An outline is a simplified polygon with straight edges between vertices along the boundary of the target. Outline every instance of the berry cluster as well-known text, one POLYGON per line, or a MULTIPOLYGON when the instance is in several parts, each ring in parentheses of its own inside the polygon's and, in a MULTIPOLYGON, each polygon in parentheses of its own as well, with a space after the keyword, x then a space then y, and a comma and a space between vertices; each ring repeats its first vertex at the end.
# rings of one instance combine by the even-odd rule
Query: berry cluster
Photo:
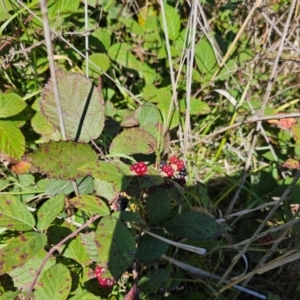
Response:
POLYGON ((161 166, 161 170, 165 173, 166 173, 167 177, 171 178, 174 174, 174 170, 171 165, 165 165, 167 164, 161 166))
POLYGON ((143 176, 147 171, 147 164, 146 166, 145 162, 138 162, 130 166, 130 170, 135 172, 138 176, 143 176))
POLYGON ((164 175, 170 178, 180 179, 180 183, 184 182, 185 185, 185 181, 184 177, 187 176, 187 173, 184 162, 181 160, 176 156, 173 156, 169 158, 168 163, 166 161, 162 161, 161 164, 160 168, 164 175))
POLYGON ((94 271, 100 287, 105 288, 111 287, 115 284, 115 280, 112 278, 107 278, 103 277, 103 275, 106 271, 106 268, 104 267, 96 266, 95 271, 94 271))

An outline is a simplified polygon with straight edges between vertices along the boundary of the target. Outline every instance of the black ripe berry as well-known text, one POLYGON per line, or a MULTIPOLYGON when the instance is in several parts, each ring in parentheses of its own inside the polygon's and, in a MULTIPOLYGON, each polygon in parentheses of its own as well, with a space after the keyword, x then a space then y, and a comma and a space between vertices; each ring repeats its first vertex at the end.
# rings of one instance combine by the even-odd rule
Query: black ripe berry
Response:
POLYGON ((187 176, 187 172, 186 168, 184 168, 180 170, 179 175, 182 176, 187 176))
POLYGON ((129 199, 125 197, 120 196, 117 201, 117 210, 119 211, 123 211, 127 208, 129 201, 129 199))

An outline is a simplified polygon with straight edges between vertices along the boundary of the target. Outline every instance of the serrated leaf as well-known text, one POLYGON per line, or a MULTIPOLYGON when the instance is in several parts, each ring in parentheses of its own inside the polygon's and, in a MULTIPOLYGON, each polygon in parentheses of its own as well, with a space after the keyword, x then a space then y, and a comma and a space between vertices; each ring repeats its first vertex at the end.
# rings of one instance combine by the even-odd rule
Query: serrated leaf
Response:
POLYGON ((166 220, 167 219, 170 212, 170 204, 169 200, 168 195, 165 189, 164 189, 160 187, 159 188, 147 197, 146 202, 147 215, 150 223, 151 225, 156 226, 162 225, 166 220))
POLYGON ((112 275, 115 279, 119 278, 127 269, 132 262, 134 258, 136 249, 135 246, 135 240, 133 235, 126 226, 119 220, 111 216, 102 218, 97 227, 95 235, 95 241, 99 257, 99 262, 104 263, 108 263, 108 269, 112 275))
POLYGON ((98 297, 91 293, 85 292, 74 296, 68 299, 71 300, 99 300, 99 297, 98 297))
POLYGON ((120 190, 115 189, 115 187, 114 183, 105 181, 95 178, 94 182, 95 190, 96 195, 97 195, 106 199, 109 201, 113 199, 115 199, 120 192, 120 190))
POLYGON ((131 128, 125 130, 115 137, 110 146, 110 154, 124 154, 129 155, 138 153, 143 154, 150 154, 154 152, 157 147, 157 143, 155 138, 145 130, 141 128, 131 128))
POLYGON ((10 121, 0 121, 0 153, 2 152, 9 156, 13 158, 18 159, 24 154, 25 150, 25 139, 22 133, 15 123, 10 121))
MULTIPOLYGON (((45 194, 49 196, 53 196, 59 194, 63 194, 67 195, 73 192, 74 192, 74 186, 72 182, 73 181, 66 180, 46 179, 42 179, 47 182, 45 188, 45 194)), ((88 176, 84 176, 77 179, 76 182, 79 192, 79 194, 89 194, 93 192, 94 188, 94 182, 92 177, 88 176)))
POLYGON ((35 132, 39 134, 50 134, 54 133, 57 129, 49 122, 47 120, 44 115, 40 112, 36 112, 36 113, 32 119, 31 120, 31 125, 35 132))
POLYGON ((35 223, 34 217, 23 203, 15 197, 11 195, 0 195, 0 227, 6 227, 10 230, 14 230, 25 231, 30 230, 34 227, 35 223))
POLYGON ((15 238, 6 241, 8 246, 0 250, 0 276, 11 271, 15 268, 23 266, 26 262, 37 254, 46 245, 47 239, 45 235, 41 233, 31 232, 21 234, 15 238))
POLYGON ((177 215, 165 224, 165 229, 173 235, 194 240, 201 240, 214 238, 218 236, 222 231, 219 225, 214 218, 204 213, 197 211, 189 211, 189 212, 177 215))
POLYGON ((195 50, 195 55, 196 63, 199 69, 202 74, 208 74, 212 75, 217 66, 217 62, 212 47, 209 42, 205 39, 201 39, 197 44, 195 50))
POLYGON ((5 118, 16 115, 22 111, 26 106, 26 104, 19 95, 13 93, 3 94, 5 93, 0 93, 0 118, 5 118))
MULTIPOLYGON (((204 102, 200 100, 195 98, 191 98, 190 101, 190 109, 189 111, 190 115, 201 115, 208 114, 210 111, 210 107, 204 102)), ((182 100, 179 102, 180 110, 182 113, 186 113, 186 101, 184 100, 182 100)))
POLYGON ((105 216, 110 214, 110 211, 105 202, 99 198, 96 197, 91 195, 81 195, 73 198, 69 200, 70 204, 74 205, 77 208, 88 213, 94 214, 98 214, 101 216, 105 216))
MULTIPOLYGON (((166 22, 168 35, 169 39, 173 41, 177 38, 180 32, 180 16, 176 8, 173 7, 168 5, 164 5, 164 9, 166 22)), ((164 31, 163 21, 163 17, 161 14, 160 18, 161 26, 163 29, 164 31)))
POLYGON ((27 155, 25 160, 33 165, 32 170, 33 172, 37 172, 45 174, 50 178, 58 178, 62 179, 73 180, 77 178, 86 175, 81 171, 77 169, 86 163, 90 162, 97 161, 97 156, 95 152, 90 145, 86 144, 69 141, 61 141, 57 142, 53 141, 52 142, 41 144, 39 148, 33 153, 27 155))
MULTIPOLYGON (((87 142, 100 136, 104 126, 104 102, 102 96, 102 92, 99 87, 95 87, 92 81, 79 74, 68 74, 58 69, 56 72, 57 79, 62 112, 67 139, 76 139, 78 141, 87 142)), ((52 80, 50 79, 43 92, 42 98, 39 102, 42 114, 44 114, 48 121, 52 123, 56 128, 60 129, 60 125, 59 121, 52 80)))
POLYGON ((149 272, 144 276, 139 281, 138 285, 142 292, 146 293, 147 294, 158 291, 158 290, 164 286, 172 270, 168 269, 158 269, 149 272))
POLYGON ((148 125, 154 125, 159 122, 161 121, 161 119, 159 111, 153 104, 149 103, 149 104, 144 105, 139 108, 136 113, 136 117, 141 127, 145 127, 148 125))
POLYGON ((70 273, 67 267, 62 264, 56 264, 50 268, 46 271, 38 282, 35 288, 35 295, 37 299, 42 299, 65 300, 69 294, 70 290, 71 290, 72 280, 70 273))
MULTIPOLYGON (((97 53, 90 56, 89 57, 89 76, 95 78, 97 78, 109 69, 111 63, 109 58, 106 54, 102 53, 97 53), (94 63, 94 64, 99 67, 96 67, 90 63, 94 63)), ((82 69, 85 73, 86 65, 86 61, 85 59, 82 66, 82 69)))
POLYGON ((91 263, 91 259, 86 249, 83 245, 83 243, 81 240, 80 236, 78 236, 74 239, 73 239, 64 252, 64 254, 63 252, 64 257, 70 258, 78 262, 83 267, 91 263))
POLYGON ((40 231, 44 231, 45 230, 49 227, 52 222, 64 208, 64 195, 57 195, 47 200, 39 209, 37 214, 38 220, 37 227, 40 231))
MULTIPOLYGON (((26 262, 22 267, 12 270, 9 274, 12 278, 14 282, 15 287, 16 287, 20 290, 28 290, 36 273, 36 272, 47 255, 47 252, 43 249, 41 249, 36 255, 26 262)), ((46 263, 41 272, 42 275, 48 268, 49 268, 55 264, 55 260, 53 259, 48 259, 46 263)))
POLYGON ((130 52, 131 50, 131 46, 125 43, 115 43, 109 48, 108 52, 108 56, 122 66, 131 69, 138 71, 142 68, 141 62, 137 60, 135 56, 130 52))
MULTIPOLYGON (((137 250, 136 257, 137 260, 146 262, 150 262, 161 257, 168 249, 169 248, 169 244, 158 239, 152 236, 145 234, 141 237, 137 250)), ((151 232, 164 237, 164 233, 163 230, 153 230, 151 232)))
POLYGON ((98 256, 97 249, 95 242, 95 232, 93 231, 94 232, 84 233, 86 234, 81 233, 79 234, 81 239, 82 243, 87 251, 90 257, 93 261, 97 261, 98 260, 98 256))
POLYGON ((92 163, 88 163, 84 165, 79 169, 95 178, 105 181, 112 182, 115 190, 125 190, 127 186, 124 172, 121 169, 110 162, 96 161, 98 162, 92 163))

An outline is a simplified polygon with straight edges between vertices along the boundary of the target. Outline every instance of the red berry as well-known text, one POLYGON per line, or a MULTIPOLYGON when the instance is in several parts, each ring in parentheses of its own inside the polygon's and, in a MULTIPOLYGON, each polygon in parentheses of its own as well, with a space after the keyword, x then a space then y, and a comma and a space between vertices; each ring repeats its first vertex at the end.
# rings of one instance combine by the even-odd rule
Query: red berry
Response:
POLYGON ((114 285, 115 284, 115 280, 112 278, 97 278, 98 280, 99 285, 104 288, 106 287, 110 287, 114 285))
POLYGON ((140 162, 133 164, 130 168, 131 171, 135 171, 136 174, 140 176, 144 175, 147 171, 147 164, 146 166, 145 162, 140 162))
POLYGON ((170 165, 171 164, 176 164, 178 160, 178 157, 177 156, 173 156, 169 158, 170 165))
POLYGON ((95 271, 94 271, 97 278, 102 276, 103 273, 105 273, 106 269, 105 267, 96 266, 95 269, 95 271))
POLYGON ((177 170, 180 171, 184 168, 185 168, 185 165, 183 161, 182 160, 178 160, 176 164, 177 166, 177 170))
POLYGON ((165 174, 169 177, 172 177, 174 173, 174 171, 172 167, 173 166, 167 165, 163 165, 161 168, 164 173, 167 173, 165 174))
POLYGON ((146 167, 146 164, 143 162, 138 162, 137 165, 139 167, 146 167))
POLYGON ((168 178, 169 177, 172 177, 174 173, 174 171, 173 170, 169 170, 167 173, 168 178))

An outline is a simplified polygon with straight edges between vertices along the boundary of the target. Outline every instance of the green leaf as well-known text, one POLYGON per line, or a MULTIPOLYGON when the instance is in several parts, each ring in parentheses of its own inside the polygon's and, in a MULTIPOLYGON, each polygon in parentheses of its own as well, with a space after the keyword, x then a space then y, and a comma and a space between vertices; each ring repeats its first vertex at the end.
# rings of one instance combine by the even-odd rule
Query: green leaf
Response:
POLYGON ((54 3, 54 5, 50 6, 49 10, 49 14, 51 18, 56 16, 57 15, 63 16, 62 12, 63 13, 70 12, 77 12, 79 5, 80 1, 78 0, 56 0, 54 3))
POLYGON ((168 195, 165 189, 159 187, 156 191, 148 196, 146 200, 147 215, 150 223, 151 225, 156 226, 162 225, 166 220, 167 219, 170 212, 170 205, 168 195))
POLYGON ((115 137, 110 146, 110 154, 116 154, 121 153, 126 155, 137 154, 135 153, 145 154, 149 154, 154 152, 157 147, 157 141, 153 136, 143 129, 139 128, 131 128, 125 130, 115 137))
POLYGON ((85 247, 84 247, 82 242, 80 236, 77 236, 76 238, 71 241, 71 243, 69 243, 66 249, 63 253, 64 257, 70 258, 78 262, 83 267, 90 264, 91 263, 91 259, 85 247))
MULTIPOLYGON (((89 67, 89 76, 97 79, 101 75, 109 69, 110 65, 110 60, 108 56, 106 54, 102 53, 97 53, 90 56, 89 57, 89 67), (93 63, 97 66, 95 66, 90 63, 93 63)), ((82 67, 82 71, 85 72, 86 68, 86 60, 84 60, 82 67)))
POLYGON ((153 104, 149 103, 140 107, 136 112, 136 117, 141 127, 145 127, 148 125, 153 125, 161 121, 161 119, 159 111, 153 104))
POLYGON ((16 197, 9 195, 0 195, 0 227, 6 227, 10 230, 14 230, 25 231, 30 230, 34 227, 35 223, 34 217, 23 203, 19 201, 16 197))
POLYGON ((143 221, 140 216, 137 212, 123 211, 119 211, 114 213, 114 217, 118 218, 124 221, 134 222, 139 223, 143 223, 143 221))
POLYGON ((300 123, 298 123, 294 124, 291 128, 292 134, 293 132, 293 137, 296 143, 296 144, 300 144, 300 123))
MULTIPOLYGON (((41 249, 38 253, 24 264, 24 265, 11 271, 9 274, 12 278, 14 282, 15 287, 16 287, 20 290, 28 290, 32 282, 32 278, 35 276, 36 272, 47 255, 47 252, 43 249, 41 249)), ((42 275, 48 268, 49 268, 55 264, 55 260, 50 258, 47 261, 41 272, 42 275)))
POLYGON ((55 129, 53 125, 49 122, 47 120, 44 115, 40 112, 36 112, 36 113, 32 119, 31 120, 31 125, 35 132, 39 134, 50 134, 54 133, 57 129, 55 129))
POLYGON ((21 234, 15 238, 10 239, 5 241, 9 245, 4 248, 0 250, 0 275, 2 275, 13 270, 15 268, 21 267, 23 265, 30 259, 36 255, 41 249, 43 249, 46 244, 47 240, 46 235, 39 233, 31 232, 21 234))
MULTIPOLYGON (((66 180, 46 179, 42 179, 47 182, 46 183, 45 194, 49 196, 53 196, 59 194, 63 194, 67 195, 73 192, 74 192, 74 186, 72 182, 73 181, 66 180)), ((94 182, 93 178, 89 176, 84 176, 86 177, 81 177, 76 180, 76 182, 79 192, 79 194, 89 194, 93 192, 94 188, 94 182)))
POLYGON ((158 171, 152 166, 148 166, 147 174, 139 178, 139 187, 140 189, 144 189, 155 186, 158 186, 164 183, 164 181, 162 177, 158 171))
POLYGON ((5 118, 16 115, 22 111, 26 106, 26 104, 19 95, 12 93, 5 94, 1 93, 0 94, 0 118, 5 118))
POLYGON ((158 105, 157 105, 161 112, 163 117, 163 118, 165 125, 168 119, 169 123, 167 125, 169 126, 169 130, 173 129, 179 125, 179 111, 175 109, 172 109, 171 112, 169 119, 168 118, 169 111, 171 103, 171 98, 165 98, 159 102, 158 105))
MULTIPOLYGON (((165 47, 161 47, 163 48, 160 48, 158 52, 157 59, 163 59, 168 57, 168 53, 166 48, 165 47)), ((170 51, 171 57, 180 57, 181 53, 178 49, 173 46, 170 46, 170 51)))
POLYGON ((146 63, 143 63, 142 65, 142 69, 139 70, 139 76, 144 79, 146 84, 153 84, 155 80, 160 78, 160 74, 156 73, 155 69, 151 67, 146 63))
POLYGON ((186 213, 179 214, 174 217, 165 225, 165 229, 173 235, 194 240, 201 240, 214 238, 221 234, 222 232, 221 228, 214 218, 204 213, 196 211, 190 211, 186 213))
POLYGON ((110 211, 105 202, 101 200, 101 199, 91 195, 81 195, 73 198, 69 200, 70 204, 72 204, 77 208, 85 212, 93 214, 98 214, 101 216, 105 216, 110 214, 110 211))
POLYGON ((148 272, 145 276, 143 276, 139 281, 138 285, 142 292, 143 292, 147 294, 158 291, 158 290, 164 286, 171 272, 171 269, 159 269, 148 272))
POLYGON ((38 282, 35 288, 35 293, 36 299, 42 299, 65 300, 69 294, 70 290, 71 290, 72 280, 70 273, 67 267, 62 264, 56 264, 50 268, 46 271, 38 282))
POLYGON ((118 167, 109 162, 98 161, 94 163, 88 163, 84 165, 80 168, 80 170, 94 177, 95 178, 105 181, 112 182, 114 186, 115 190, 125 190, 127 186, 125 175, 123 171, 118 167))
MULTIPOLYGON (((181 24, 180 25, 181 19, 180 21, 180 16, 176 8, 173 7, 168 5, 164 5, 164 9, 166 22, 168 35, 169 39, 172 41, 176 40, 180 32, 180 28, 181 24)), ((163 18, 163 17, 161 14, 160 19, 161 27, 164 31, 163 18)), ((162 10, 161 13, 162 14, 162 10)))
POLYGON ((106 52, 109 48, 111 44, 111 32, 106 28, 97 28, 92 34, 90 37, 90 42, 92 47, 94 45, 97 50, 102 52, 106 52))
POLYGON ((213 74, 217 66, 217 63, 214 52, 211 45, 210 44, 206 39, 201 39, 197 44, 195 50, 195 55, 196 63, 199 69, 202 74, 207 74, 207 73, 211 75, 213 74))
POLYGON ((47 200, 39 209, 37 214, 38 220, 37 227, 40 231, 44 231, 45 230, 49 227, 52 222, 64 208, 64 195, 57 195, 47 200))
POLYGON ((225 80, 229 78, 232 75, 236 73, 238 67, 237 66, 235 60, 231 59, 232 60, 228 60, 228 61, 224 67, 222 68, 217 77, 218 80, 225 80))
POLYGON ((81 233, 79 234, 83 245, 87 251, 90 257, 93 261, 97 261, 99 259, 98 257, 97 248, 95 242, 95 232, 93 231, 94 232, 84 233, 86 234, 81 233))
POLYGON ((70 141, 61 141, 57 142, 53 141, 48 143, 41 144, 39 148, 33 153, 29 154, 25 158, 25 160, 33 165, 32 172, 37 172, 45 174, 50 178, 58 178, 62 179, 73 180, 86 174, 82 172, 77 169, 88 162, 97 161, 97 156, 93 149, 88 144, 78 143, 70 141))
POLYGON ((119 21, 125 25, 128 30, 129 33, 137 35, 142 36, 144 35, 144 31, 142 26, 137 23, 134 19, 130 18, 120 18, 119 21))
MULTIPOLYGON (((87 142, 100 136, 104 126, 104 102, 102 96, 102 92, 99 87, 95 87, 92 81, 79 74, 68 74, 60 70, 56 71, 60 99, 61 103, 62 112, 67 139, 75 139, 83 142, 87 142)), ((44 89, 42 98, 40 101, 41 112, 45 115, 46 119, 60 130, 60 126, 55 98, 53 84, 50 79, 48 83, 44 89)))
MULTIPOLYGON (((208 114, 210 111, 210 107, 204 102, 200 100, 195 98, 191 98, 190 101, 190 114, 193 115, 201 115, 208 114)), ((179 103, 180 111, 183 113, 187 112, 186 111, 186 102, 185 100, 181 100, 179 103)))
MULTIPOLYGON (((1 294, 0 299, 3 300, 8 300, 17 299, 20 297, 16 297, 20 294, 20 291, 16 290, 18 291, 9 291, 5 293, 1 294)), ((2 12, 0 10, 0 22, 1 20, 2 22, 1 17, 2 12)))
POLYGON ((1 121, 0 119, 0 153, 2 152, 13 158, 18 159, 24 154, 25 150, 25 139, 22 133, 19 128, 18 129, 16 125, 14 122, 6 121, 1 121))
POLYGON ((81 293, 74 296, 68 299, 71 300, 99 300, 99 297, 87 292, 83 292, 85 293, 81 293))
MULTIPOLYGON (((140 238, 140 243, 137 249, 136 258, 137 260, 146 262, 150 262, 159 258, 168 250, 169 246, 169 244, 158 239, 152 236, 145 234, 140 238)), ((152 230, 151 232, 164 237, 164 233, 163 230, 152 230)))
POLYGON ((120 277, 127 269, 132 262, 134 258, 136 249, 135 246, 135 240, 133 235, 126 226, 119 220, 111 216, 102 218, 97 227, 95 235, 95 241, 99 257, 99 262, 108 264, 108 268, 112 275, 115 279, 120 277))
POLYGON ((117 190, 114 183, 105 181, 95 178, 94 182, 95 190, 96 195, 97 195, 106 199, 109 201, 116 198, 117 196, 120 192, 120 190, 117 190))
POLYGON ((140 61, 138 61, 134 55, 130 52, 132 47, 129 45, 125 43, 115 43, 109 48, 108 53, 109 57, 113 60, 115 61, 122 66, 131 69, 138 71, 142 69, 142 65, 140 61))

